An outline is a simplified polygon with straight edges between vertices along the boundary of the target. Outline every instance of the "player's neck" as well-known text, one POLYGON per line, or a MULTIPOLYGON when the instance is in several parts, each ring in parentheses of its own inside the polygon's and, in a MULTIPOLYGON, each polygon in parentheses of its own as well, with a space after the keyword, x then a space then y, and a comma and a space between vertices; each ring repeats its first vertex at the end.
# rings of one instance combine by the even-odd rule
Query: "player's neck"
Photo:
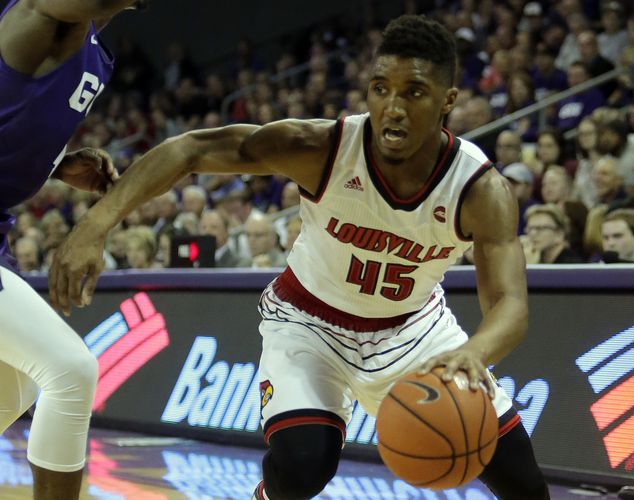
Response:
POLYGON ((433 139, 424 144, 412 157, 405 160, 402 164, 396 165, 390 164, 383 159, 378 151, 373 147, 374 162, 391 189, 399 198, 406 199, 420 191, 430 177, 436 166, 441 159, 449 141, 448 135, 441 130, 438 134, 434 134, 433 139))

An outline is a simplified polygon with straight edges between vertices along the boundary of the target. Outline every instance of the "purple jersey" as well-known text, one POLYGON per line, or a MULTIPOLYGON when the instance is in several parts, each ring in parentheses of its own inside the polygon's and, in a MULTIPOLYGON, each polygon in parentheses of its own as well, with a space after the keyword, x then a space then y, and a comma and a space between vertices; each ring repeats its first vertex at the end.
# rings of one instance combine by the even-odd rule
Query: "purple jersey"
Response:
POLYGON ((584 92, 576 95, 574 95, 560 101, 557 112, 556 125, 560 130, 565 131, 575 128, 583 118, 591 114, 595 109, 604 105, 605 99, 601 91, 595 88, 592 88, 584 92))
MULTIPOLYGON (((95 99, 103 90, 112 73, 113 60, 110 54, 100 42, 93 24, 82 48, 55 70, 41 77, 35 78, 18 72, 9 67, 0 56, 0 263, 8 264, 6 234, 13 224, 13 218, 8 214, 7 209, 28 199, 40 189, 64 155, 66 145, 78 125, 89 111, 95 99)), ((0 17, 15 5, 18 0, 11 0, 0 17)))

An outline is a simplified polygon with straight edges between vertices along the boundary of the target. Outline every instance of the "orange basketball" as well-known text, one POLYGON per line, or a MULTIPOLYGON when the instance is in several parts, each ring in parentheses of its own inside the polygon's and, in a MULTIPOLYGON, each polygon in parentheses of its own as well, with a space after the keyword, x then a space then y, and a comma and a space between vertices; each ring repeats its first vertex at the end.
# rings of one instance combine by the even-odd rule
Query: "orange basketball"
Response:
POLYGON ((379 452, 386 466, 398 477, 415 486, 440 490, 457 487, 466 484, 479 475, 492 457, 497 443, 498 421, 491 401, 484 388, 474 391, 469 389, 467 375, 459 371, 451 382, 446 383, 441 380, 442 368, 436 368, 424 376, 414 373, 404 376, 396 382, 379 407, 376 422, 379 452))

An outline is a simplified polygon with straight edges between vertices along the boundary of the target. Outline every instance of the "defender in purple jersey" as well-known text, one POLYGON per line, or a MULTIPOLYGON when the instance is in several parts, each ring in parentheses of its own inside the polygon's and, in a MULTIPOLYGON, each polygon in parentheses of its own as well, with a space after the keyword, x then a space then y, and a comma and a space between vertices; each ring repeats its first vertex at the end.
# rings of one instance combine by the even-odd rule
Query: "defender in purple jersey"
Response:
POLYGON ((82 190, 103 192, 117 177, 108 154, 90 148, 67 153, 66 144, 105 86, 112 73, 113 59, 98 37, 98 32, 114 15, 125 9, 143 7, 148 1, 118 0, 10 0, 0 17, 0 388, 0 434, 31 406, 40 391, 28 444, 28 457, 34 474, 34 498, 39 499, 73 500, 79 497, 90 416, 97 377, 97 363, 80 338, 16 273, 15 262, 9 251, 7 235, 15 222, 8 209, 33 196, 51 175, 82 190))

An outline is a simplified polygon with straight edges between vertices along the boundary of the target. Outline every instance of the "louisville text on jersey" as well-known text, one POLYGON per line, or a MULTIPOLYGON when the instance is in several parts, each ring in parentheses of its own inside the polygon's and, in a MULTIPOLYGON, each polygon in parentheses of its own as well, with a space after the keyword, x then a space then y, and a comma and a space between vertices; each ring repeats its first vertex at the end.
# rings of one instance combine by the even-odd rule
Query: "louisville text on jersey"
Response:
POLYGON ((422 263, 439 259, 448 259, 455 246, 445 247, 439 247, 438 245, 424 246, 411 240, 393 233, 374 228, 362 227, 349 223, 340 223, 339 219, 332 217, 325 230, 333 237, 342 243, 351 244, 358 248, 379 253, 386 252, 414 263, 422 263))

